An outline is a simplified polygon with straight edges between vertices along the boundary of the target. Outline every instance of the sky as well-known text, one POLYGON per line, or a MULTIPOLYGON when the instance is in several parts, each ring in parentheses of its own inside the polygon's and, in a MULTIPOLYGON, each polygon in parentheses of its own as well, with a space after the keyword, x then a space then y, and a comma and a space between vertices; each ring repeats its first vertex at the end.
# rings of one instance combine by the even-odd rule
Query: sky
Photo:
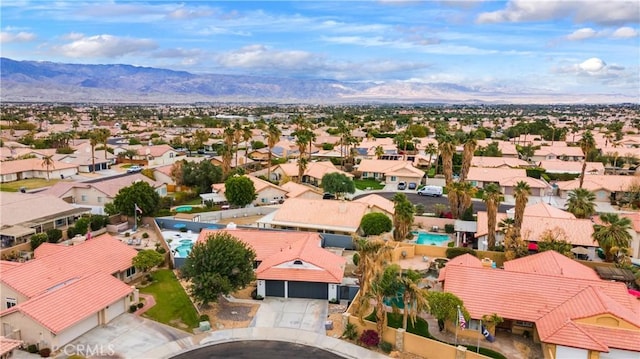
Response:
POLYGON ((386 0, 374 1, 186 1, 109 1, 1 0, 0 5, 0 55, 12 59, 91 64, 127 64, 204 73, 263 75, 283 77, 332 79, 350 81, 448 83, 509 92, 536 91, 555 93, 620 94, 640 98, 640 1, 599 0, 419 1, 386 0))

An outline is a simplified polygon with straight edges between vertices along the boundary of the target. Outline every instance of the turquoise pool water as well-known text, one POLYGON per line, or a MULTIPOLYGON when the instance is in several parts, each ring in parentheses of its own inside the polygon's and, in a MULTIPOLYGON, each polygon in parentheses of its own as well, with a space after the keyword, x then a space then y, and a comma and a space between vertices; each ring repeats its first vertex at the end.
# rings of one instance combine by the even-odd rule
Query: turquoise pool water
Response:
POLYGON ((188 212, 192 211, 193 207, 191 206, 178 206, 180 207, 176 207, 175 210, 177 212, 188 212))
POLYGON ((181 241, 182 244, 180 246, 176 247, 177 255, 176 253, 175 257, 184 258, 188 257, 189 254, 193 246, 193 242, 189 240, 187 244, 186 241, 181 241))
POLYGON ((448 242, 450 239, 448 235, 444 234, 428 233, 424 232, 418 234, 417 244, 436 245, 440 246, 448 242))

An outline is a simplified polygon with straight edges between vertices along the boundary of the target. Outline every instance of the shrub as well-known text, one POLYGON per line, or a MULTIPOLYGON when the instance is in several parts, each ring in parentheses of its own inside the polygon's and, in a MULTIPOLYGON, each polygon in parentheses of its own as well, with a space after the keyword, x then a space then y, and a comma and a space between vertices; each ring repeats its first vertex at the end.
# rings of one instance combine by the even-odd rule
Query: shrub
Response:
POLYGON ((72 238, 76 235, 75 228, 73 227, 69 227, 67 230, 67 236, 70 240, 72 238))
POLYGON ((466 247, 455 247, 451 248, 447 248, 446 253, 446 258, 451 259, 464 254, 468 253, 474 255, 472 256, 476 256, 476 252, 474 249, 466 247))
POLYGON ((124 236, 126 237, 130 237, 131 235, 131 233, 129 232, 125 232, 124 236))
POLYGON ((95 231, 105 227, 108 222, 108 217, 106 216, 98 215, 94 215, 90 217, 90 227, 92 231, 95 231))
POLYGON ((208 315, 206 314, 202 314, 201 316, 200 314, 199 321, 203 322, 204 321, 209 321, 210 319, 208 315))
POLYGON ((51 349, 49 348, 44 348, 40 349, 39 353, 41 357, 50 357, 51 353, 51 349))
POLYGON ((48 238, 47 234, 45 233, 37 233, 39 234, 35 234, 30 237, 31 248, 32 252, 34 250, 43 243, 47 242, 48 238))
POLYGON ((149 234, 146 232, 145 231, 142 235, 142 238, 145 239, 149 238, 149 234))
POLYGON ((144 304, 143 302, 139 302, 138 304, 137 302, 137 307, 138 309, 143 308, 144 304))
POLYGON ((165 248, 161 247, 158 247, 156 250, 157 252, 161 254, 165 254, 166 252, 165 248))
POLYGON ((51 230, 47 230, 46 233, 48 238, 48 242, 51 243, 57 243, 63 236, 62 231, 58 229, 49 229, 51 230))
POLYGON ((393 348, 393 345, 390 343, 385 341, 381 341, 379 345, 380 349, 387 354, 391 352, 393 348))
POLYGON ((444 228, 446 233, 451 234, 455 232, 454 225, 452 224, 445 224, 444 228))
POLYGON ((374 235, 378 235, 382 233, 391 231, 393 225, 391 219, 386 215, 382 213, 377 212, 373 212, 367 214, 363 216, 361 221, 360 226, 365 236, 374 235))
POLYGON ((129 312, 132 313, 134 313, 137 309, 137 305, 133 304, 131 304, 129 308, 129 312))
POLYGON ((38 349, 36 345, 34 344, 30 344, 29 346, 28 344, 27 351, 30 353, 34 354, 38 352, 38 349))
POLYGON ((349 340, 355 340, 357 337, 357 328, 354 323, 348 322, 346 325, 344 330, 342 334, 342 337, 349 340))
POLYGON ((354 253, 352 258, 353 264, 357 266, 358 265, 360 260, 360 256, 359 253, 354 253))
POLYGON ((379 345, 380 339, 379 334, 374 330, 364 330, 360 337, 360 342, 364 345, 370 347, 374 347, 379 345))
POLYGON ((86 234, 89 227, 90 222, 90 218, 85 217, 83 217, 78 220, 73 226, 75 234, 79 234, 82 235, 86 234))

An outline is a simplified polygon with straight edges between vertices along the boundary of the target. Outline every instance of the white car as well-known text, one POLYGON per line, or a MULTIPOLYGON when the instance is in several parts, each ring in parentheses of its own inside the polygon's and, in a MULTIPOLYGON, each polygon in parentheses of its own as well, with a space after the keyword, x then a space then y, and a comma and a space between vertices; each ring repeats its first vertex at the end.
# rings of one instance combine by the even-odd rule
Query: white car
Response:
POLYGON ((142 167, 137 165, 133 165, 127 169, 127 173, 137 173, 142 171, 143 169, 142 167))
POLYGON ((432 185, 423 187, 417 191, 417 194, 421 196, 441 197, 443 193, 443 188, 439 186, 435 186, 432 185))

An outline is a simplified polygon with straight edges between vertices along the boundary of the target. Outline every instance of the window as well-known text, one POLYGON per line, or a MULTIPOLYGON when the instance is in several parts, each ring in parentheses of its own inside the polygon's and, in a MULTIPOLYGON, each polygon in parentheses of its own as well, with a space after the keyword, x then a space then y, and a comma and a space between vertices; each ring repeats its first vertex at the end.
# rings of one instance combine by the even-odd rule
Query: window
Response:
POLYGON ((522 327, 532 328, 534 324, 533 322, 523 321, 516 321, 518 320, 514 321, 514 325, 522 327))
POLYGON ((174 158, 174 153, 172 152, 169 153, 169 158, 174 158))
POLYGON ((127 269, 126 273, 126 277, 131 277, 136 273, 136 269, 135 267, 131 267, 127 269))
POLYGON ((81 195, 81 202, 86 202, 87 200, 87 196, 85 195, 81 195))
POLYGON ((303 265, 303 262, 300 260, 296 260, 292 263, 295 265, 303 265))
POLYGON ((98 203, 102 203, 103 199, 102 197, 97 197, 97 199, 98 203))
POLYGON ((396 182, 397 181, 397 177, 395 176, 391 176, 391 182, 396 182))
POLYGON ((476 331, 480 330, 480 321, 475 319, 472 319, 468 321, 466 330, 476 330, 476 331))
POLYGON ((7 309, 17 305, 17 300, 14 298, 12 298, 6 297, 6 307, 7 309))

